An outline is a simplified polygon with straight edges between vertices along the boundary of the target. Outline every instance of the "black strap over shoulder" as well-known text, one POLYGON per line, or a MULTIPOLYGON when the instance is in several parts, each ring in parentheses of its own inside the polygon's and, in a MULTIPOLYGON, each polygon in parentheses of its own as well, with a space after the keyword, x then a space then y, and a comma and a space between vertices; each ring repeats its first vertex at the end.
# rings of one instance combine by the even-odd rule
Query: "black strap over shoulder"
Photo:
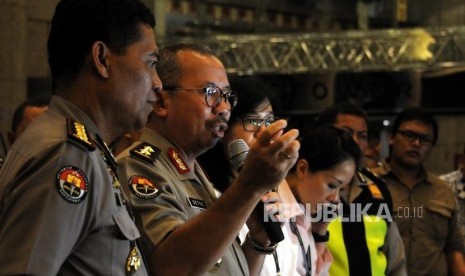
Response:
MULTIPOLYGON (((342 223, 342 232, 348 260, 349 268, 347 275, 358 275, 371 276, 371 262, 370 255, 367 243, 366 236, 365 226, 363 220, 357 220, 355 221, 346 221, 342 223)), ((350 208, 348 203, 341 199, 341 203, 342 203, 344 207, 343 212, 343 217, 350 218, 350 208)))

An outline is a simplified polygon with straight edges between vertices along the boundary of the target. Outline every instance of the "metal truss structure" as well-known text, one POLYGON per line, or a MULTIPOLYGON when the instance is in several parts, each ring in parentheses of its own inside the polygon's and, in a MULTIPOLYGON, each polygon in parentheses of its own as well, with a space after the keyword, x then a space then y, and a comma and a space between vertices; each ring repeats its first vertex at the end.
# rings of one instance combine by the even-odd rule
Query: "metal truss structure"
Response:
POLYGON ((465 27, 445 27, 443 28, 426 28, 362 31, 352 31, 336 33, 323 33, 301 34, 222 35, 215 36, 201 42, 210 46, 224 63, 228 73, 237 74, 292 74, 316 72, 365 71, 432 70, 448 67, 460 67, 465 66, 465 27))

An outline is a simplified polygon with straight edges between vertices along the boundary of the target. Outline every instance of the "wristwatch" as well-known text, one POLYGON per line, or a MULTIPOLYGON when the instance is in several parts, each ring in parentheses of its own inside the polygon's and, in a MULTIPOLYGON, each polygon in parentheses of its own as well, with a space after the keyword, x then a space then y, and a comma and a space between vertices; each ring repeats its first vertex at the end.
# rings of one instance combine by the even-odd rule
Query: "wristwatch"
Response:
POLYGON ((327 242, 329 239, 329 231, 325 231, 327 232, 323 235, 321 235, 313 231, 312 230, 312 235, 314 239, 314 240, 316 243, 321 242, 327 242))

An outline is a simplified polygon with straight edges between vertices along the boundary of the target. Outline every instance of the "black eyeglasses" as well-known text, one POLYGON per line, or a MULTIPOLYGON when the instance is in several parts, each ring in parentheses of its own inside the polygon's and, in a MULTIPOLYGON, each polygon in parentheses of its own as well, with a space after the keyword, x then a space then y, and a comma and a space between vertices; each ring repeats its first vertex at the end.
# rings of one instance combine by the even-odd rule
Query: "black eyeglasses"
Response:
POLYGON ((263 124, 266 127, 270 126, 270 125, 277 119, 273 117, 269 117, 263 118, 246 116, 244 117, 238 117, 237 119, 241 120, 244 130, 249 132, 253 132, 257 131, 263 124))
POLYGON ((173 87, 165 88, 163 89, 167 91, 186 90, 194 90, 203 91, 205 97, 205 101, 208 106, 212 108, 216 108, 220 104, 222 99, 223 99, 229 103, 231 107, 231 110, 236 106, 237 102, 237 95, 235 91, 228 89, 222 89, 214 85, 202 88, 177 88, 173 87))
POLYGON ((402 136, 410 142, 415 142, 413 141, 419 140, 420 144, 423 145, 432 145, 434 141, 434 137, 432 137, 429 135, 422 134, 408 130, 399 130, 396 132, 402 135, 402 136))

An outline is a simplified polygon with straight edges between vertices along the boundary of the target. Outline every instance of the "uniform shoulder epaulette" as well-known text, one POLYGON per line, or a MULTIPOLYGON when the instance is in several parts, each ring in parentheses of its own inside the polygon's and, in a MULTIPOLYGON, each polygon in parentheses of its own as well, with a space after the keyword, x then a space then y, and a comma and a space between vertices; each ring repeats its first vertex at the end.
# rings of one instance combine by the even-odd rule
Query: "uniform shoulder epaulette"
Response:
POLYGON ((88 131, 84 125, 80 123, 68 118, 67 121, 67 128, 68 138, 72 141, 79 145, 81 145, 91 151, 95 150, 95 146, 90 138, 91 137, 88 131))
POLYGON ((143 142, 138 145, 134 147, 130 150, 130 154, 131 156, 140 160, 147 163, 152 164, 156 161, 158 157, 161 152, 161 150, 155 146, 145 142, 143 142))
POLYGON ((385 199, 383 193, 380 188, 383 188, 379 186, 381 185, 386 188, 386 183, 375 173, 371 170, 367 168, 360 168, 360 173, 365 177, 368 189, 374 199, 383 200, 385 199))
POLYGON ((377 185, 373 183, 367 185, 367 187, 371 194, 373 198, 379 200, 383 200, 384 198, 383 194, 382 193, 377 185))

